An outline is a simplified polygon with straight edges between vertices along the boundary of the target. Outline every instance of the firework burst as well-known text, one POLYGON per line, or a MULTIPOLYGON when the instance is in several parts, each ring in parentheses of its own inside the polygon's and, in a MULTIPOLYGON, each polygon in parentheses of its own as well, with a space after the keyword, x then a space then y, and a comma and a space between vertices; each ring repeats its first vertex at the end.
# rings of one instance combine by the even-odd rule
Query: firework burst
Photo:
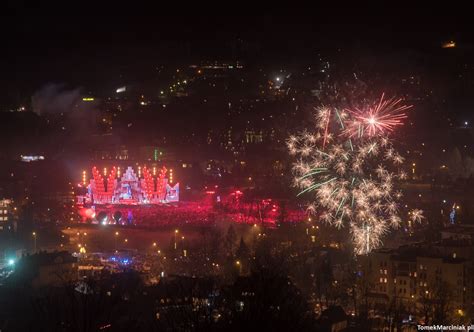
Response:
POLYGON ((367 253, 381 244, 381 238, 389 229, 398 227, 401 222, 397 200, 402 196, 400 192, 393 190, 397 181, 407 176, 400 168, 404 159, 394 148, 385 134, 396 126, 402 118, 398 112, 407 109, 394 100, 384 101, 382 97, 377 107, 369 109, 367 114, 325 107, 318 109, 316 116, 316 128, 314 133, 306 131, 298 135, 290 137, 287 142, 290 153, 298 158, 293 168, 295 176, 294 185, 300 189, 299 195, 312 194, 312 201, 307 208, 310 213, 318 213, 322 221, 340 228, 345 226, 349 227, 354 242, 355 252, 359 254, 367 253), (358 123, 368 135, 353 135, 353 123, 358 123), (373 126, 363 121, 371 115, 377 116, 377 125, 373 126))
POLYGON ((385 99, 383 93, 380 100, 363 108, 357 108, 345 110, 351 115, 351 120, 348 124, 345 133, 350 137, 356 137, 367 136, 372 137, 380 135, 386 135, 397 127, 403 124, 403 121, 407 116, 405 112, 412 107, 411 106, 403 105, 401 99, 385 99))
POLYGON ((419 209, 414 209, 409 212, 410 218, 411 221, 415 223, 421 223, 425 217, 424 218, 423 211, 419 209))

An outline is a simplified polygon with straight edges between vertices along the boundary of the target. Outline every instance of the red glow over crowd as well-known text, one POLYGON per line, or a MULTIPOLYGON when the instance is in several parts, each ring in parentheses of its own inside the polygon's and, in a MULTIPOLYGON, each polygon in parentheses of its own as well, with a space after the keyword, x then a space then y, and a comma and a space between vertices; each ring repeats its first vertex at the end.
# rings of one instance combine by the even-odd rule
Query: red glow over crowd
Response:
POLYGON ((197 224, 211 225, 223 220, 249 224, 260 224, 272 227, 278 223, 303 221, 307 217, 304 208, 299 208, 292 206, 286 202, 267 198, 263 199, 259 198, 247 199, 242 191, 238 190, 224 195, 219 195, 216 190, 206 190, 203 197, 194 201, 186 201, 169 204, 135 206, 123 205, 116 205, 78 206, 78 212, 84 222, 111 224, 134 225, 148 227, 152 227, 168 225, 197 224))

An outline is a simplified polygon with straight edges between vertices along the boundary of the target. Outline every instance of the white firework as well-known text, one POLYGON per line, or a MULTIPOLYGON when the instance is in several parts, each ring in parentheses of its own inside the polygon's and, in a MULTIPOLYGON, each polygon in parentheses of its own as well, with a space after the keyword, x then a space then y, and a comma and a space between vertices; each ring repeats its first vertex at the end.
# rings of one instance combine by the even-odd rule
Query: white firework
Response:
MULTIPOLYGON (((287 142, 290 153, 298 159, 293 167, 294 183, 300 190, 299 195, 310 195, 312 201, 308 210, 311 214, 319 213, 320 220, 339 228, 349 226, 356 254, 364 254, 381 245, 381 238, 391 228, 398 228, 401 222, 397 201, 401 196, 400 192, 394 190, 397 180, 406 178, 406 173, 399 169, 403 159, 386 136, 378 135, 361 135, 357 137, 347 135, 347 128, 352 121, 350 113, 340 112, 334 108, 324 107, 317 110, 315 129, 313 133, 307 131, 289 138, 287 142)), ((421 220, 423 214, 417 213, 417 219, 421 220)))

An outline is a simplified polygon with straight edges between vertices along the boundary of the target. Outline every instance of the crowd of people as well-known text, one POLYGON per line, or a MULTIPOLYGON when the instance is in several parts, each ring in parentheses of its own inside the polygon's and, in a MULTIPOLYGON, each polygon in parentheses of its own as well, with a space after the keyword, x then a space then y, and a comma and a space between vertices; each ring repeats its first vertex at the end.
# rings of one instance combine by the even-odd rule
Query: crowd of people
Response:
MULTIPOLYGON (((149 227, 152 226, 173 225, 186 224, 200 224, 213 223, 215 219, 215 213, 211 205, 195 202, 179 203, 148 206, 122 206, 104 207, 96 208, 96 216, 104 212, 107 214, 109 223, 130 224, 149 227)), ((102 221, 98 220, 99 224, 102 221)))
POLYGON ((248 224, 264 224, 271 226, 284 222, 298 222, 303 220, 307 217, 305 210, 292 207, 288 207, 284 204, 267 199, 249 202, 245 201, 234 200, 224 201, 216 203, 209 200, 189 201, 166 204, 154 205, 118 205, 96 206, 94 211, 95 215, 92 222, 112 224, 132 225, 146 227, 192 224, 196 225, 213 224, 218 220, 224 220, 248 224))

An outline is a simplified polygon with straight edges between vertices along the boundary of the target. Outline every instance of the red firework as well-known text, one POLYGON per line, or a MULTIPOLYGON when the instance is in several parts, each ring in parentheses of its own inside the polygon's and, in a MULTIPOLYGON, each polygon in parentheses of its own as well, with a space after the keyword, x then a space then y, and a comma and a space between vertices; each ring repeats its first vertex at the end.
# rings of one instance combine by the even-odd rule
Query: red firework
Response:
POLYGON ((408 117, 404 112, 412 107, 411 105, 401 105, 402 99, 393 99, 384 100, 384 95, 383 93, 378 103, 363 109, 356 108, 352 110, 345 110, 352 115, 351 120, 346 123, 347 127, 344 133, 351 137, 358 137, 367 136, 372 137, 378 135, 385 135, 394 130, 398 126, 402 125, 404 119, 408 117))

